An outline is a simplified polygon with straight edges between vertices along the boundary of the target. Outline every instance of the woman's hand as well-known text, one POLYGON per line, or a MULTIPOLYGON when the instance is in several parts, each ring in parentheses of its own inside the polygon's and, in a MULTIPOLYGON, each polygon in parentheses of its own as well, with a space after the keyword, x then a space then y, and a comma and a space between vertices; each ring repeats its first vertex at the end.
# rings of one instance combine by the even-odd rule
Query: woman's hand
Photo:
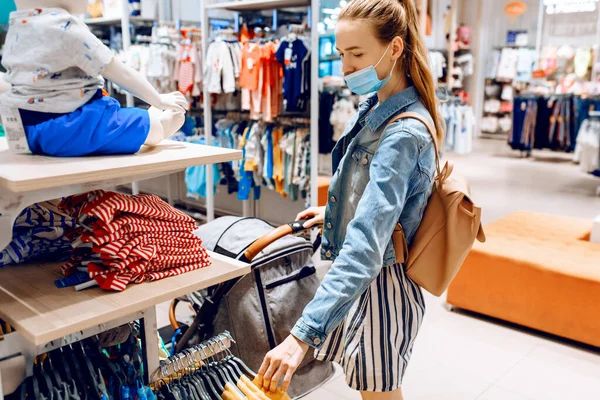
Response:
POLYGON ((286 340, 267 354, 258 373, 259 378, 262 378, 262 388, 271 392, 275 393, 277 389, 280 379, 285 376, 282 386, 283 392, 287 391, 293 375, 301 364, 309 348, 309 345, 301 341, 292 335, 289 335, 286 340))
POLYGON ((304 224, 304 228, 311 228, 315 226, 323 225, 324 221, 326 207, 312 207, 302 212, 297 216, 296 221, 308 219, 304 224))

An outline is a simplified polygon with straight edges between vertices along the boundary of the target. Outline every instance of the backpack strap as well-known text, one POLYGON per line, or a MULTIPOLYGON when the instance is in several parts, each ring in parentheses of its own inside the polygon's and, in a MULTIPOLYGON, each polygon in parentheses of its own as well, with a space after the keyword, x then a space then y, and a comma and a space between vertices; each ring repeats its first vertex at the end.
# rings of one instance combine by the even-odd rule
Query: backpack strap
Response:
MULTIPOLYGON (((394 117, 388 122, 386 126, 387 126, 402 119, 415 119, 421 122, 427 129, 432 139, 435 151, 436 163, 436 168, 438 177, 442 177, 442 173, 440 165, 441 163, 439 156, 439 148, 438 146, 434 128, 428 120, 422 115, 416 112, 404 112, 394 117)), ((376 145, 375 152, 378 148, 381 140, 381 134, 376 145)))

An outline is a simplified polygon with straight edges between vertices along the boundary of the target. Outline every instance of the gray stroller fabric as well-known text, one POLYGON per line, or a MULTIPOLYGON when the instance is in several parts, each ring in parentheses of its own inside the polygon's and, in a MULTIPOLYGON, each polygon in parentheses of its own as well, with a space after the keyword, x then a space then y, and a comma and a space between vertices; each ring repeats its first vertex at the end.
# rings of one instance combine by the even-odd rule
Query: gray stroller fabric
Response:
MULTIPOLYGON (((214 328, 215 334, 227 330, 231 333, 236 341, 232 346, 232 351, 248 364, 252 370, 258 371, 266 353, 279 344, 287 337, 305 307, 313 298, 320 284, 312 258, 312 244, 303 238, 286 236, 267 247, 252 263, 253 271, 239 280, 225 296, 219 305, 214 328)), ((223 217, 201 227, 194 233, 202 239, 205 248, 235 258, 257 239, 274 230, 272 226, 262 220, 254 218, 223 217)), ((295 398, 311 392, 333 376, 334 370, 332 363, 316 361, 310 350, 296 374, 288 391, 290 397, 295 398)), ((203 292, 197 292, 187 297, 190 301, 200 304, 203 300, 203 292)))

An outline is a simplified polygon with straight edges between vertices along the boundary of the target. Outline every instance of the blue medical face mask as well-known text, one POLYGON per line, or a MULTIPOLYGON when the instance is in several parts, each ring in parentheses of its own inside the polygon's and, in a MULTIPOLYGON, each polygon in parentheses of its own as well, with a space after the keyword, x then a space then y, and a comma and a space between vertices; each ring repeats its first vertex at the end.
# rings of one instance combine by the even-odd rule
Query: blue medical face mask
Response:
POLYGON ((375 66, 369 66, 344 77, 349 89, 354 93, 360 95, 364 95, 378 91, 388 83, 392 76, 396 64, 395 60, 389 76, 380 81, 376 69, 376 68, 381 62, 387 53, 391 44, 390 43, 378 62, 375 66))

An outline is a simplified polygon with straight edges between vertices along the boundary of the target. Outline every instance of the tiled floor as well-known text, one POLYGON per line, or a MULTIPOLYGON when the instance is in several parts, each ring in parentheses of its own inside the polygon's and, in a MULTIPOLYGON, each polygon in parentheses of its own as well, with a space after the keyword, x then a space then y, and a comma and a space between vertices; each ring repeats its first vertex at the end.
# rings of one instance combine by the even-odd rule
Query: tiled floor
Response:
MULTIPOLYGON (((449 310, 443 299, 427 296, 427 312, 403 385, 405 399, 413 400, 600 400, 600 351, 594 351, 553 338, 512 326, 449 310)), ((595 196, 596 187, 600 184, 600 179, 587 176, 571 163, 554 159, 565 159, 559 155, 544 152, 531 159, 519 159, 517 154, 509 152, 503 142, 483 141, 476 144, 476 152, 468 156, 452 157, 458 171, 470 178, 474 199, 483 207, 485 223, 491 222, 515 210, 528 210, 590 218, 600 214, 600 198, 595 196)), ((347 387, 344 376, 339 370, 337 376, 321 388, 305 398, 309 400, 346 400, 361 399, 358 394, 347 387)))

